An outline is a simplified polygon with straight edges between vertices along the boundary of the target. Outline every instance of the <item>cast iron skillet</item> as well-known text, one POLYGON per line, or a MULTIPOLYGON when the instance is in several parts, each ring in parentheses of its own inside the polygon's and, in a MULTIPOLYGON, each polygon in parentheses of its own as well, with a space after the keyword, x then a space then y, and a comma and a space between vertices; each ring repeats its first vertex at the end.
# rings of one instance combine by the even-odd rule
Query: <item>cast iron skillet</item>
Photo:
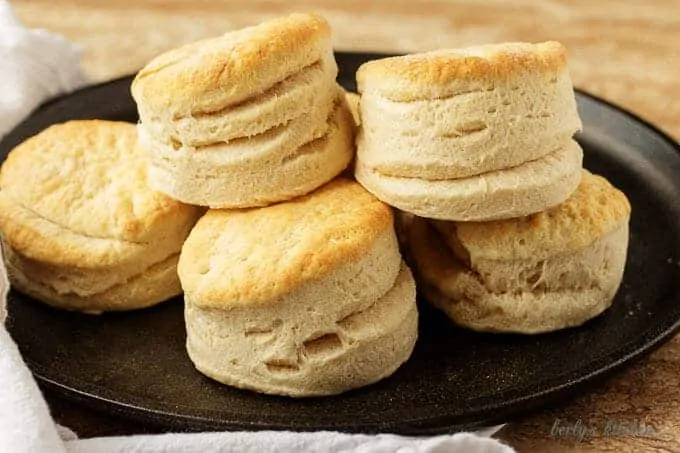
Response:
MULTIPOLYGON (((478 334, 453 327, 445 317, 421 304, 420 338, 412 358, 388 380, 341 396, 298 400, 257 394, 220 385, 196 372, 184 351, 185 336, 181 298, 141 311, 95 317, 54 310, 13 291, 9 299, 9 328, 30 368, 41 382, 93 407, 171 429, 190 430, 256 429, 335 430, 350 432, 389 432, 413 434, 448 432, 502 421, 577 391, 583 391, 592 380, 637 358, 669 338, 680 325, 680 147, 659 130, 627 112, 583 92, 576 93, 585 131, 577 137, 585 151, 585 167, 603 175, 628 195, 633 206, 629 255, 623 283, 612 308, 600 317, 580 327, 556 333, 536 336, 478 334)), ((129 93, 130 77, 85 89, 45 105, 6 137, 0 146, 2 160, 14 146, 52 124, 78 118, 137 121, 136 109, 129 93)), ((361 63, 381 55, 337 53, 341 84, 354 90, 354 72, 361 63)))

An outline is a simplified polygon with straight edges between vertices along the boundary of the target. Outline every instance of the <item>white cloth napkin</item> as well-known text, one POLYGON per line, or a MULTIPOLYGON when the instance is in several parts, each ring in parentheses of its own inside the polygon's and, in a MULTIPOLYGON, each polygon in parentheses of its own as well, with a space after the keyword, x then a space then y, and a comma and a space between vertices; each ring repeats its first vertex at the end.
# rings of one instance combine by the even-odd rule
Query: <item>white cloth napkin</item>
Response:
POLYGON ((41 103, 62 93, 71 91, 83 85, 85 81, 80 65, 80 53, 75 46, 62 37, 50 33, 44 30, 30 30, 23 27, 13 14, 9 4, 6 0, 0 0, 0 139, 41 103))
MULTIPOLYGON (((494 427, 475 433, 463 433, 425 438, 411 438, 387 434, 375 435, 353 435, 334 432, 295 433, 291 432, 239 432, 145 435, 81 439, 68 429, 55 424, 37 385, 21 357, 17 347, 4 327, 6 297, 9 287, 0 249, 0 452, 25 453, 234 453, 304 452, 409 453, 437 453, 454 452, 477 453, 509 453, 515 450, 489 437, 500 427, 494 427)), ((42 30, 27 30, 15 18, 7 1, 0 0, 0 139, 43 102, 57 95, 71 91, 83 85, 85 80, 80 65, 80 50, 63 38, 42 30)))

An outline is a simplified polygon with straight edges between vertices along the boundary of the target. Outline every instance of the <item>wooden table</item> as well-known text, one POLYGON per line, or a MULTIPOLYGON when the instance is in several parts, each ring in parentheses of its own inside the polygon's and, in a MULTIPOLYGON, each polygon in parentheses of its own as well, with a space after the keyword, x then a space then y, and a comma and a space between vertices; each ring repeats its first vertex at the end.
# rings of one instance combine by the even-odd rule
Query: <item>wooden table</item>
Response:
MULTIPOLYGON (((251 0, 107 0, 25 0, 13 2, 18 16, 30 27, 43 27, 62 34, 84 46, 84 65, 93 83, 134 72, 155 55, 171 47, 293 11, 315 11, 324 14, 333 25, 336 49, 345 50, 404 52, 513 40, 536 41, 554 39, 564 43, 570 48, 570 65, 575 85, 629 109, 669 132, 677 140, 680 134, 680 0, 510 0, 473 1, 331 0, 314 2, 310 0, 267 1, 251 0)), ((659 350, 603 383, 594 386, 583 396, 513 422, 502 430, 499 437, 520 451, 553 452, 651 451, 680 452, 680 335, 676 337, 659 350), (623 426, 649 425, 654 433, 648 436, 604 435, 607 421, 623 426), (600 434, 580 440, 573 434, 559 436, 559 427, 580 426, 597 429, 600 434)), ((87 410, 48 394, 56 418, 85 436, 145 432, 148 428, 87 410)))

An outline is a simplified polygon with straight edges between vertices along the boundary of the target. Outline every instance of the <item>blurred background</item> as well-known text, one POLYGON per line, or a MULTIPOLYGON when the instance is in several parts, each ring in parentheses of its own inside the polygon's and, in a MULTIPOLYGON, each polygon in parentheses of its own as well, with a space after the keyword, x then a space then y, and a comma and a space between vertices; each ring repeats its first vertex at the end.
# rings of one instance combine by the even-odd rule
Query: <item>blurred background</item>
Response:
POLYGON ((680 53, 680 0, 466 0, 427 1, 421 0, 286 0, 13 0, 12 4, 21 20, 28 26, 49 28, 81 44, 85 50, 84 65, 93 82, 102 81, 135 72, 155 55, 174 46, 256 23, 268 18, 294 11, 314 11, 323 14, 333 26, 336 49, 343 50, 394 52, 409 52, 505 41, 528 41, 559 40, 570 49, 570 65, 575 85, 632 110, 671 133, 677 141, 680 136, 680 53))

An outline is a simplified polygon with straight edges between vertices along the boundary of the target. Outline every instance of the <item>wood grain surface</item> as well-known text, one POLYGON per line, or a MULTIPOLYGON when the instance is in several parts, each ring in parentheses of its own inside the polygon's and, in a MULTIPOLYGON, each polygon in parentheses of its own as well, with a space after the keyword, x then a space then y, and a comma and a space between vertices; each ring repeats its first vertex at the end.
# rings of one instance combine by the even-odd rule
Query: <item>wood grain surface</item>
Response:
MULTIPOLYGON (((29 26, 46 28, 62 34, 83 46, 85 68, 94 83, 134 72, 155 55, 174 46, 244 26, 292 11, 316 11, 326 16, 332 25, 336 49, 393 52, 407 52, 494 42, 560 40, 570 49, 570 66, 575 86, 629 109, 668 132, 677 141, 680 137, 680 0, 510 0, 469 1, 335 0, 315 1, 306 0, 268 1, 250 0, 25 0, 12 2, 20 19, 29 26)), ((680 335, 651 355, 592 388, 583 396, 509 423, 498 436, 521 452, 640 452, 645 451, 680 452, 680 335)), ((48 394, 56 418, 84 436, 147 432, 154 429, 93 412, 48 394)))

